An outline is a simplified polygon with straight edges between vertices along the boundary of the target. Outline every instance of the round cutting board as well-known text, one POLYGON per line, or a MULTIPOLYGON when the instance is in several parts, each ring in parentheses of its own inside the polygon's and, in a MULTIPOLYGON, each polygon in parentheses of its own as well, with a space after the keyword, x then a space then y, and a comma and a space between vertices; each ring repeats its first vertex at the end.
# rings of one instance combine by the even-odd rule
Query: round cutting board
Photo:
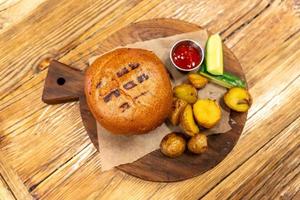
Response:
MULTIPOLYGON (((208 136, 208 142, 209 146, 208 151, 200 155, 194 155, 186 152, 181 156, 177 158, 169 158, 165 156, 158 150, 152 152, 132 163, 121 165, 116 168, 127 173, 145 180, 164 182, 170 182, 183 180, 194 177, 211 169, 221 162, 233 148, 237 142, 241 134, 247 117, 247 113, 237 113, 232 111, 230 114, 231 120, 230 121, 232 129, 226 133, 208 136)), ((83 90, 83 72, 82 72, 56 61, 52 61, 50 65, 46 80, 42 100, 49 104, 54 104, 77 100, 80 100, 80 109, 83 123, 94 145, 98 148, 97 130, 96 123, 86 103, 83 90)), ((134 23, 114 33, 106 39, 103 43, 105 50, 110 50, 118 46, 157 38, 166 37, 178 34, 201 30, 202 28, 194 24, 182 21, 170 19, 153 19, 134 23)), ((245 79, 241 66, 236 58, 228 48, 224 45, 224 60, 225 70, 245 79)))

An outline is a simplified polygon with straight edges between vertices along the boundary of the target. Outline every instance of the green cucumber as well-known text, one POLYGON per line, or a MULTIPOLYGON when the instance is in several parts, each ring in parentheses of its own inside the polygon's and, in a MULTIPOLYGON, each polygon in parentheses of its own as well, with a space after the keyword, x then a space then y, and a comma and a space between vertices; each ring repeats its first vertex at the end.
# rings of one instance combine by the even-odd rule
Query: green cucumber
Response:
POLYGON ((223 75, 215 75, 211 74, 206 70, 204 65, 203 64, 200 68, 199 73, 205 77, 206 77, 212 81, 210 82, 213 82, 224 87, 228 88, 237 87, 246 88, 246 83, 238 77, 227 72, 226 73, 225 71, 223 75))
POLYGON ((214 75, 223 75, 223 55, 222 40, 219 34, 214 34, 209 37, 206 44, 206 54, 205 52, 206 59, 205 59, 207 70, 210 73, 214 75))

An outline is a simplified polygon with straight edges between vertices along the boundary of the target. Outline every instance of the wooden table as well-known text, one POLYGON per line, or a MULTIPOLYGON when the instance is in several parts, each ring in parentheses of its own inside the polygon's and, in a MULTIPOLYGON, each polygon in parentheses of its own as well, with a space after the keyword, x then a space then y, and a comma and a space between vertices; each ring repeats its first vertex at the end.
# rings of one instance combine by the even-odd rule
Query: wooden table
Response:
POLYGON ((146 199, 242 199, 300 199, 300 48, 300 0, 294 0, 201 0, 110 0, 0 0, 0 199, 146 199), (248 119, 242 135, 237 145, 227 158, 216 167, 202 175, 185 181, 172 183, 159 183, 143 181, 115 169, 104 173, 100 172, 100 156, 90 141, 82 124, 77 102, 52 106, 44 104, 41 100, 42 89, 47 70, 42 60, 52 58, 81 69, 86 68, 88 58, 96 53, 98 45, 110 34, 130 23, 153 18, 172 18, 185 20, 202 26, 213 32, 220 32, 225 43, 234 53, 241 63, 249 84, 250 91, 254 99, 254 103, 248 115, 248 119))

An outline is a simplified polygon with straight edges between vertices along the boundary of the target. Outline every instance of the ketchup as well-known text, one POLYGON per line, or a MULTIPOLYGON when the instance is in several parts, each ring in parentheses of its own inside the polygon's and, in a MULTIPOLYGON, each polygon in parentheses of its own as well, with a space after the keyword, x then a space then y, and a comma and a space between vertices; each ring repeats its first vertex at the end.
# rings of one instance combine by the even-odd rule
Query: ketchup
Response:
POLYGON ((196 67, 200 64, 202 57, 202 53, 191 43, 187 41, 183 41, 185 42, 180 43, 176 46, 175 47, 172 52, 172 59, 175 64, 176 65, 180 68, 187 70, 192 69, 196 67))

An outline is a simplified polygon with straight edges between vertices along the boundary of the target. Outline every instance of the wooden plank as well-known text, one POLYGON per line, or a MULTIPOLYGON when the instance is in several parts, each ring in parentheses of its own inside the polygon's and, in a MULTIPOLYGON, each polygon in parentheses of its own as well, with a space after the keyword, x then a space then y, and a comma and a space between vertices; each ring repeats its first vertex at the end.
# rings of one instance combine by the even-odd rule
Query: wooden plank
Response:
POLYGON ((294 79, 299 75, 299 70, 297 70, 299 59, 300 31, 300 18, 296 17, 292 11, 292 6, 290 1, 280 2, 282 1, 274 1, 269 8, 247 26, 234 35, 230 40, 226 41, 227 45, 232 48, 236 55, 240 60, 243 67, 254 97, 258 95, 262 98, 256 99, 250 111, 249 116, 250 116, 256 112, 270 99, 278 95, 279 93, 286 86, 283 84, 279 84, 271 90, 269 84, 277 81, 282 83, 294 79), (281 75, 283 69, 289 76, 281 75), (254 49, 253 44, 257 44, 254 49), (263 28, 261 24, 265 24, 263 28), (278 17, 278 16, 280 16, 280 22, 278 17))
POLYGON ((32 199, 32 197, 23 183, 16 172, 14 171, 5 159, 5 157, 2 151, 0 151, 0 175, 1 179, 5 181, 6 185, 9 187, 12 192, 14 197, 17 199, 28 200, 32 199))
MULTIPOLYGON (((3 151, 9 159, 8 162, 12 164, 20 175, 20 176, 29 188, 38 183, 63 164, 83 149, 90 141, 82 125, 82 124, 78 108, 69 109, 69 112, 61 112, 61 110, 53 108, 57 114, 60 113, 60 117, 46 116, 47 110, 41 115, 36 115, 35 118, 40 118, 40 122, 34 126, 30 126, 24 130, 22 126, 6 137, 2 139, 0 146, 3 147, 3 151), (61 125, 61 120, 64 120, 64 126, 61 125), (30 151, 22 151, 25 149, 30 149, 30 151), (32 159, 29 158, 34 155, 32 159)), ((70 108, 70 105, 64 105, 70 108)), ((74 103, 73 106, 77 106, 74 103)))
POLYGON ((300 118, 298 118, 278 135, 262 148, 252 157, 233 173, 225 179, 206 195, 205 195, 203 199, 218 199, 222 198, 227 199, 238 199, 242 198, 251 199, 261 199, 266 196, 270 199, 275 199, 275 197, 285 196, 290 197, 294 196, 300 188, 300 185, 296 186, 294 189, 281 193, 285 187, 295 180, 299 179, 300 175, 300 162, 299 158, 300 148, 300 118))
POLYGON ((0 33, 4 32, 10 28, 12 27, 23 19, 39 5, 43 2, 45 1, 43 0, 1 0, 0 3, 0 33))
MULTIPOLYGON (((79 168, 85 168, 87 164, 92 159, 96 157, 97 157, 99 161, 99 157, 98 153, 92 144, 88 144, 85 148, 76 155, 69 160, 59 168, 44 179, 39 183, 33 186, 29 189, 34 197, 38 198, 42 197, 48 193, 51 192, 57 188, 59 188, 62 183, 66 181, 68 181, 69 178, 73 176, 74 172, 75 172, 82 169, 79 168)), ((100 169, 100 163, 101 162, 97 161, 95 166, 99 169, 100 169)), ((100 173, 100 170, 97 172, 100 173)))
MULTIPOLYGON (((83 35, 80 40, 86 37, 88 37, 88 40, 79 44, 60 59, 63 62, 83 69, 87 67, 88 60, 91 56, 98 55, 110 49, 110 47, 101 44, 101 41, 105 40, 110 34, 134 21, 145 20, 155 18, 173 18, 180 19, 195 23, 207 28, 213 32, 220 32, 228 27, 232 21, 249 12, 250 10, 253 11, 252 16, 253 16, 260 11, 261 7, 268 5, 268 1, 242 1, 236 0, 228 1, 228 3, 224 3, 224 1, 217 3, 214 1, 201 2, 197 1, 190 1, 188 4, 183 1, 174 1, 168 0, 152 6, 148 8, 149 4, 144 3, 142 8, 139 4, 110 25, 110 26, 104 28, 101 32, 97 31, 99 25, 101 21, 83 35), (180 13, 191 13, 186 15, 180 15, 180 13), (263 6, 257 6, 257 4, 261 4, 263 6), (88 36, 92 35, 92 38, 88 36), (178 13, 179 9, 181 12, 178 13), (179 14, 175 16, 174 14, 179 14)), ((247 21, 246 20, 239 22, 242 23, 247 21)))
POLYGON ((286 1, 274 0, 271 4, 264 12, 253 20, 246 26, 230 38, 226 43, 236 54, 244 68, 246 72, 254 70, 252 66, 255 66, 264 59, 266 59, 270 52, 271 52, 279 45, 283 43, 293 34, 299 30, 299 26, 300 18, 295 16, 293 10, 292 1, 286 1), (237 45, 242 42, 245 45, 237 45))
POLYGON ((282 189, 275 198, 287 199, 291 199, 296 200, 300 198, 300 187, 299 189, 300 178, 299 173, 298 175, 287 184, 286 184, 285 188, 282 189))
POLYGON ((5 181, 2 177, 0 173, 0 200, 15 200, 15 197, 14 197, 12 192, 8 186, 7 185, 5 181))
POLYGON ((100 168, 100 157, 98 153, 91 155, 90 158, 83 162, 81 166, 77 166, 79 167, 71 173, 69 173, 72 164, 76 159, 71 162, 71 165, 62 168, 61 172, 56 173, 50 178, 45 181, 32 191, 33 195, 37 198, 46 199, 86 199, 89 195, 93 196, 90 198, 93 199, 100 193, 102 189, 106 191, 108 182, 121 182, 125 174, 119 171, 115 170, 108 171, 104 173, 101 173, 100 168), (70 177, 66 177, 66 171, 69 176, 70 177), (74 187, 69 187, 71 185, 74 187))
POLYGON ((133 1, 129 4, 125 1, 119 1, 115 0, 111 1, 95 1, 91 0, 83 1, 78 0, 73 1, 47 0, 30 15, 16 26, 9 29, 0 35, 1 46, 0 47, 0 63, 6 63, 6 65, 0 64, 0 70, 6 70, 0 76, 1 87, 0 88, 0 98, 9 94, 9 92, 23 84, 25 80, 32 78, 34 74, 38 73, 37 65, 44 59, 50 57, 58 57, 73 48, 76 43, 69 45, 72 41, 81 36, 84 32, 98 21, 102 19, 101 28, 106 26, 132 7, 140 2, 137 0, 133 1), (35 44, 33 48, 30 44, 35 44))
POLYGON ((226 36, 230 34, 236 30, 240 25, 245 23, 257 15, 263 10, 270 4, 270 0, 254 1, 237 1, 233 0, 229 1, 216 0, 196 1, 190 1, 188 4, 184 1, 167 1, 162 2, 161 4, 147 13, 141 18, 138 20, 143 20, 155 17, 158 18, 172 18, 186 20, 198 24, 212 32, 221 32, 226 36))
MULTIPOLYGON (((300 52, 298 47, 300 44, 300 33, 292 39, 283 43, 283 44, 277 46, 273 51, 269 52, 269 56, 262 61, 256 65, 252 67, 257 69, 255 70, 251 70, 246 72, 246 76, 250 78, 246 79, 249 80, 250 84, 254 84, 251 89, 251 93, 254 98, 254 102, 249 112, 248 118, 250 118, 262 108, 263 108, 268 101, 273 98, 279 95, 288 85, 290 83, 299 76, 299 72, 298 68, 299 64, 299 60, 300 52), (273 82, 274 84, 275 87, 273 87, 273 82)), ((252 127, 246 126, 244 130, 252 127)))
MULTIPOLYGON (((46 73, 43 71, 37 76, 19 87, 17 91, 13 94, 9 94, 2 105, 2 114, 8 117, 0 125, 1 129, 6 131, 0 134, 2 138, 6 135, 11 135, 1 141, 0 146, 13 150, 8 154, 14 160, 13 164, 22 175, 21 177, 29 188, 40 182, 43 179, 64 163, 71 157, 80 151, 90 142, 82 126, 77 104, 70 104, 55 106, 50 106, 46 107, 40 100, 44 78, 46 73), (15 152, 20 152, 21 146, 36 149, 23 154, 19 157, 15 152), (68 128, 58 125, 58 119, 62 119, 67 126, 72 125, 68 128), (30 162, 29 155, 35 155, 34 162, 30 162), (60 141, 69 140, 63 146, 60 141), (70 113, 66 115, 60 115, 59 112, 70 113), (23 107, 23 109, 14 110, 18 107, 23 107), (31 137, 31 133, 35 133, 35 137, 31 137), (32 143, 30 142, 26 138, 31 138, 32 143), (22 134, 20 138, 14 136, 22 134), (52 148, 56 150, 50 153, 52 148), (36 148, 37 142, 40 147, 36 148), (66 138, 61 138, 61 136, 66 136, 66 138), (70 134, 65 133, 69 130, 70 134), (67 117, 67 121, 63 120, 67 117), (44 168, 46 170, 38 170, 44 168), (44 158, 47 154, 47 159, 44 158), (58 128, 56 131, 52 130, 58 128), (25 138, 27 142, 24 142, 25 138), (79 142, 74 142, 76 140, 79 142)), ((135 5, 133 1, 132 4, 126 5, 126 10, 135 5)), ((141 4, 135 9, 140 9, 145 3, 141 4)))
MULTIPOLYGON (((112 196, 125 195, 142 199, 147 192, 149 198, 157 191, 155 198, 160 194, 164 197, 179 192, 178 196, 196 198, 202 195, 233 170, 257 150, 256 146, 261 147, 282 129, 285 124, 267 119, 267 117, 284 119, 287 124, 297 118, 295 107, 285 100, 278 98, 270 103, 269 100, 280 94, 285 98, 297 98, 292 94, 297 88, 293 87, 294 91, 282 92, 291 86, 292 80, 298 76, 299 56, 299 43, 297 31, 300 22, 293 15, 289 7, 290 1, 279 2, 275 0, 269 8, 264 9, 268 2, 256 4, 260 1, 230 1, 221 13, 223 2, 216 4, 194 1, 188 4, 178 1, 165 1, 157 4, 155 8, 154 3, 147 7, 150 2, 144 1, 134 6, 123 4, 133 9, 127 12, 124 8, 123 17, 119 16, 113 19, 114 23, 110 25, 112 15, 96 19, 92 29, 83 34, 82 33, 87 27, 74 26, 76 30, 67 41, 63 41, 62 45, 51 42, 43 44, 43 48, 28 50, 23 43, 31 44, 36 42, 36 38, 43 36, 47 33, 39 34, 33 39, 22 41, 21 29, 28 30, 33 22, 37 31, 38 26, 43 21, 25 19, 18 28, 9 29, 22 45, 0 52, 2 60, 6 59, 4 66, 6 70, 15 66, 11 63, 16 55, 25 55, 29 51, 37 53, 22 58, 15 67, 26 76, 11 81, 20 86, 16 91, 9 93, 13 88, 5 93, 9 94, 1 102, 1 117, 0 129, 5 131, 6 145, 2 147, 10 157, 15 158, 24 153, 24 145, 32 150, 39 141, 38 147, 42 150, 36 162, 32 163, 35 169, 31 170, 30 164, 37 149, 32 152, 26 152, 26 156, 16 160, 8 159, 21 176, 22 180, 29 180, 27 187, 36 186, 35 193, 41 192, 45 198, 66 196, 66 199, 107 196, 113 190, 112 196), (90 161, 86 162, 69 177, 67 177, 69 166, 61 173, 55 173, 57 167, 68 165, 68 160, 87 147, 85 142, 77 145, 78 141, 86 138, 84 131, 79 126, 80 121, 76 104, 70 104, 54 107, 44 107, 39 100, 44 73, 37 73, 36 66, 43 57, 35 58, 41 55, 52 56, 51 52, 68 54, 60 59, 84 68, 90 53, 95 53, 92 47, 98 48, 98 44, 112 32, 137 19, 144 15, 144 19, 171 16, 207 25, 213 31, 224 31, 232 22, 230 18, 236 19, 248 12, 247 6, 252 9, 247 17, 241 19, 240 24, 251 20, 250 24, 244 26, 232 35, 231 34, 238 26, 224 32, 224 37, 230 36, 226 44, 234 48, 235 53, 242 61, 248 80, 252 81, 251 92, 255 99, 251 113, 251 117, 247 124, 245 135, 241 140, 243 145, 247 145, 252 141, 257 141, 250 153, 237 146, 234 156, 243 159, 238 162, 231 157, 210 173, 178 185, 168 185, 143 182, 115 170, 101 174, 99 170, 99 157, 94 157, 92 151, 84 158, 91 157, 90 161), (50 187, 51 180, 60 180, 60 178, 66 180, 56 186, 49 193, 45 193, 50 187), (277 124, 261 139, 257 132, 270 128, 272 122, 277 124), (59 117, 63 115, 62 119, 67 121, 66 125, 57 123, 55 119, 59 117), (39 167, 48 162, 51 159, 53 164, 38 171, 39 167), (52 175, 40 187, 36 185, 50 174, 52 175), (248 49, 259 43, 257 52, 248 49), (47 154, 51 149, 48 144, 57 151, 53 154, 47 154), (252 19, 252 14, 258 13, 263 10, 262 14, 252 19), (72 147, 67 153, 57 156, 63 150, 68 149, 72 147), (71 133, 80 128, 74 139, 71 133), (267 38, 268 45, 259 44, 267 38), (28 143, 23 143, 35 133, 28 143), (25 61, 26 65, 26 71, 22 70, 25 61), (64 143, 60 141, 69 141, 71 137, 74 140, 64 143), (229 20, 222 21, 227 15, 229 20), (42 139, 45 132, 48 136, 42 139), (56 51, 47 51, 52 48, 56 51), (71 129, 65 130, 68 125, 71 129), (292 38, 287 38, 296 33, 292 38), (269 20, 272 24, 266 24, 269 20), (199 188, 205 190, 199 192, 199 188), (210 174, 218 171, 215 175, 210 174), (282 118, 283 113, 287 115, 282 118), (274 104, 274 107, 267 105, 274 104), (140 5, 145 5, 145 9, 140 5), (282 20, 277 19, 282 16, 282 20), (259 137, 259 141, 254 140, 259 137), (208 179, 206 183, 203 179, 208 179), (84 186, 79 188, 79 184, 84 186)), ((121 7, 112 12, 118 12, 123 11, 121 7)), ((71 35, 65 36, 60 35, 63 40, 71 35)), ((64 17, 71 20, 71 14, 64 17)), ((46 30, 53 30, 43 26, 41 27, 46 30)), ((30 31, 28 35, 35 33, 36 31, 30 31)), ((86 6, 84 1, 81 6, 86 6)), ((64 0, 61 4, 67 4, 64 0)), ((93 18, 88 16, 86 20, 93 18)), ((291 100, 294 104, 298 102, 291 100)), ((50 20, 51 16, 46 19, 50 20)))

